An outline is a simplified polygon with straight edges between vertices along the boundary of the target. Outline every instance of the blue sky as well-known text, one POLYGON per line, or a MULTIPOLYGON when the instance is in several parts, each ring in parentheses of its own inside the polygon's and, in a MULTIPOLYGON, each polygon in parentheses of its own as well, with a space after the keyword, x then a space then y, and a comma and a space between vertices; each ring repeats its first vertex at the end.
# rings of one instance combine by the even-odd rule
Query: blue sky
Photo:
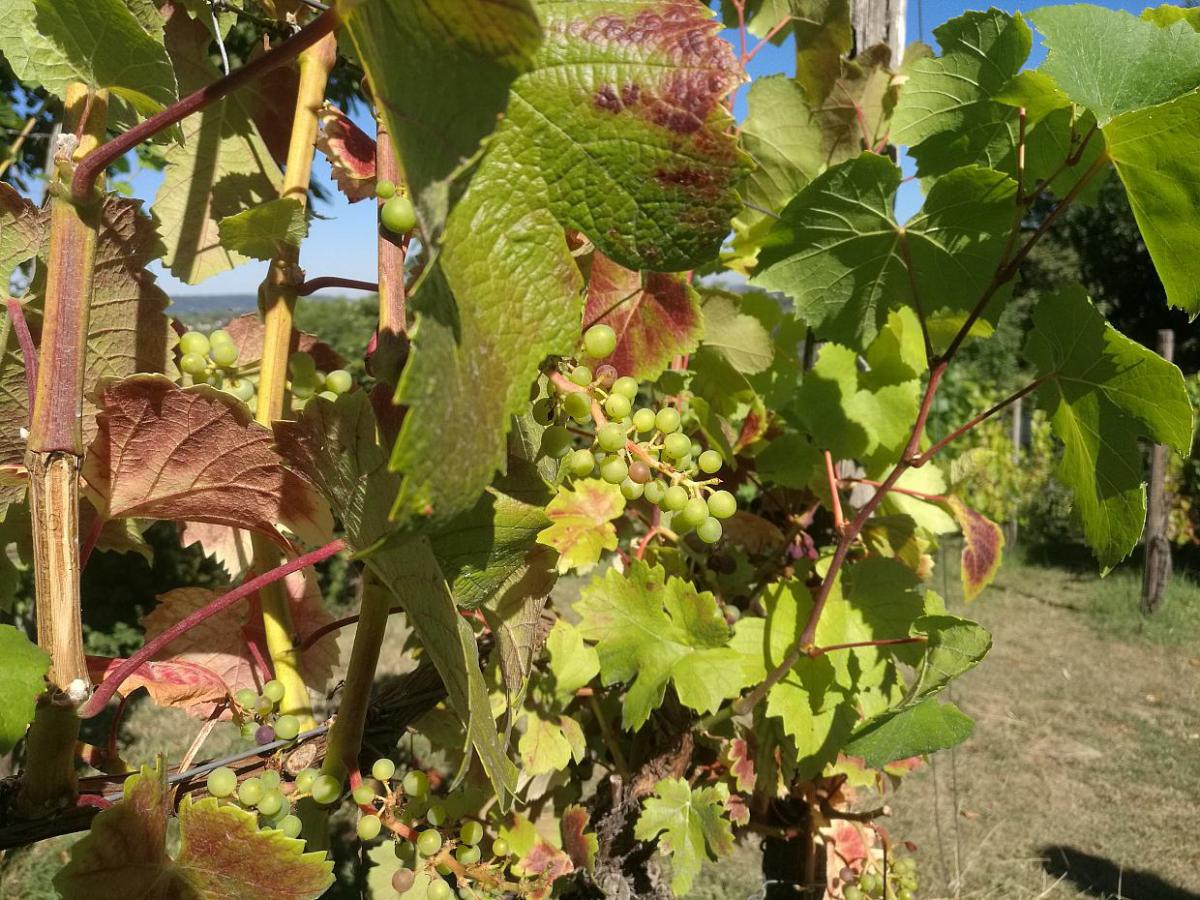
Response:
MULTIPOLYGON (((314 179, 325 185, 333 199, 331 203, 318 204, 316 211, 320 218, 312 222, 309 238, 303 245, 301 262, 309 277, 331 275, 374 281, 376 276, 376 260, 374 234, 375 221, 374 204, 367 201, 349 204, 332 184, 328 165, 318 153, 314 169, 314 179)), ((265 272, 266 263, 250 262, 236 269, 213 277, 197 285, 184 285, 155 263, 151 267, 163 288, 172 296, 204 294, 248 294, 256 292, 265 272)), ((957 0, 909 0, 907 35, 909 41, 920 39, 936 47, 932 32, 934 27, 970 8, 980 8, 983 4, 965 4, 957 0)), ((790 43, 779 48, 768 47, 753 60, 749 67, 751 76, 793 71, 790 43)), ((133 180, 134 194, 149 201, 156 193, 162 175, 152 172, 141 172, 133 180)), ((902 186, 898 202, 898 214, 906 219, 920 204, 919 188, 914 181, 902 186)), ((1137 13, 1150 4, 1100 0, 1099 5, 1137 13)), ((1047 4, 1043 2, 1011 2, 1002 4, 1007 11, 1027 11, 1047 4)), ((1037 65, 1045 54, 1036 43, 1029 64, 1037 65)), ((736 112, 740 117, 744 112, 744 88, 736 112)), ((736 32, 727 32, 727 38, 736 42, 736 32)))

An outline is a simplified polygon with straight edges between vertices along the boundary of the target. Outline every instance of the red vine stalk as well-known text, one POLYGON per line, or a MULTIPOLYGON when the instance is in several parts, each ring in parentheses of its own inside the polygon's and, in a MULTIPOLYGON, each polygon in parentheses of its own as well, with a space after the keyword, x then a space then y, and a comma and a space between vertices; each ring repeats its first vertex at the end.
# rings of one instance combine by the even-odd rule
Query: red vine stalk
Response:
MULTIPOLYGON (((891 487, 891 492, 934 503, 946 502, 948 497, 895 486, 891 487)), ((848 478, 840 479, 844 483, 861 484, 878 488, 882 486, 882 482, 863 478, 848 478)))
POLYGON ((25 368, 25 379, 28 396, 29 408, 31 412, 35 404, 38 361, 37 352, 23 310, 22 304, 16 298, 7 298, 6 303, 6 308, 13 326, 22 355, 25 368))
POLYGON ((920 467, 924 465, 935 455, 946 446, 981 423, 1035 390, 1044 382, 1044 378, 1038 378, 1032 382, 973 418, 934 444, 927 450, 912 460, 913 467, 920 467))
POLYGON ((316 564, 345 550, 347 546, 344 540, 338 539, 244 582, 176 623, 148 642, 111 673, 96 690, 80 712, 82 718, 91 718, 100 713, 125 680, 144 664, 152 659, 173 641, 201 623, 292 573, 316 564))
POLYGON ((906 637, 852 642, 813 648, 808 655, 814 657, 836 651, 860 648, 901 645, 917 643, 926 643, 929 639, 924 634, 906 637))
POLYGON ((825 450, 824 456, 825 469, 832 500, 835 531, 840 534, 845 525, 844 517, 839 490, 839 481, 831 451, 825 450))
MULTIPOLYGON (((299 646, 300 651, 305 651, 326 635, 359 621, 361 614, 355 614, 329 622, 313 631, 302 640, 299 646)), ((391 606, 388 611, 389 616, 404 611, 403 606, 391 606)))
POLYGON ((333 276, 323 276, 306 280, 297 287, 296 292, 298 296, 308 296, 320 290, 327 288, 341 288, 373 292, 379 292, 379 283, 333 276))

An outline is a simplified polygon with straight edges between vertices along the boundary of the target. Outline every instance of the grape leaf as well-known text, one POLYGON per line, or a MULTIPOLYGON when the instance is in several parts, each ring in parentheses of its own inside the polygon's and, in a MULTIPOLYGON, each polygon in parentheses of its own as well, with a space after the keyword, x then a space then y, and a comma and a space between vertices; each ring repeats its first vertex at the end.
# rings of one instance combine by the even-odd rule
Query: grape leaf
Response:
POLYGON ((668 682, 672 683, 682 704, 703 714, 716 710, 722 700, 735 696, 742 686, 738 669, 739 653, 728 646, 731 635, 712 593, 698 593, 690 582, 666 575, 664 568, 634 561, 624 574, 613 569, 593 579, 573 608, 580 617, 579 629, 584 638, 596 644, 603 684, 628 683, 628 689, 622 708, 622 726, 628 730, 638 730, 662 702, 668 682))
POLYGON ((720 858, 733 850, 732 828, 725 812, 728 790, 724 784, 693 788, 683 778, 665 778, 654 785, 654 795, 643 800, 643 808, 634 829, 636 839, 646 841, 658 839, 660 851, 672 857, 672 891, 677 895, 688 894, 705 858, 720 858))
POLYGON ((568 855, 577 870, 592 871, 599 846, 597 833, 586 831, 590 818, 588 810, 583 806, 572 804, 563 811, 560 828, 564 850, 568 855))
POLYGON ((524 718, 524 729, 518 741, 518 751, 526 774, 536 776, 564 770, 572 761, 581 762, 586 754, 586 741, 582 728, 574 719, 567 715, 545 717, 534 711, 528 711, 524 718))
MULTIPOLYGON (((329 501, 342 524, 351 547, 364 555, 364 562, 405 608, 422 644, 434 662, 446 686, 452 707, 467 726, 469 737, 495 789, 502 808, 507 808, 516 780, 516 771, 506 756, 492 716, 487 686, 480 670, 474 632, 459 612, 428 538, 407 536, 399 541, 392 536, 387 516, 399 477, 388 470, 386 444, 394 434, 394 410, 385 396, 377 395, 382 413, 378 419, 370 398, 363 390, 340 396, 335 404, 319 398, 309 401, 297 422, 281 421, 274 424, 277 445, 290 464, 306 474, 329 501)), ((508 554, 505 566, 493 561, 475 565, 477 570, 493 571, 497 588, 528 564, 529 546, 508 554)), ((476 581, 474 589, 485 589, 476 581)))
POLYGON ((600 660, 595 648, 585 643, 578 628, 563 619, 558 619, 547 637, 546 646, 549 658, 549 667, 554 679, 554 692, 561 701, 573 697, 576 691, 585 686, 600 673, 600 660))
POLYGON ((1117 115, 1172 101, 1200 85, 1200 34, 1183 20, 1163 27, 1127 12, 1081 4, 1043 7, 1030 14, 1030 18, 1042 34, 1049 54, 1038 70, 1051 77, 1072 101, 1094 113, 1101 128, 1117 115))
POLYGON ((1074 286, 1054 295, 1044 295, 1032 312, 1033 327, 1024 352, 1036 366, 1042 383, 1037 392, 1039 402, 1049 411, 1053 433, 1063 442, 1064 452, 1055 474, 1072 490, 1083 525, 1084 535, 1105 572, 1126 557, 1137 543, 1145 522, 1145 495, 1140 436, 1169 446, 1182 455, 1191 450, 1193 415, 1180 369, 1110 327, 1080 287, 1074 286))
MULTIPOLYGON (((1000 173, 974 166, 958 169, 934 183, 921 210, 902 228, 893 217, 893 199, 901 177, 900 170, 885 157, 866 153, 819 176, 788 205, 761 253, 754 284, 786 293, 795 301, 797 314, 824 338, 862 351, 874 338, 892 310, 912 303, 915 292, 927 316, 944 309, 961 316, 980 298, 1000 260, 1014 210, 1015 182, 1000 173)), ((997 316, 1003 304, 993 299, 988 311, 997 316)))
POLYGON ((948 615, 927 615, 914 620, 913 633, 927 635, 929 639, 921 659, 918 675, 906 700, 906 705, 927 699, 941 691, 950 681, 975 667, 990 650, 992 643, 990 634, 982 626, 968 620, 948 615))
MULTIPOLYGON (((728 129, 731 120, 722 100, 743 75, 702 5, 680 5, 650 0, 611 8, 563 2, 541 4, 545 41, 513 81, 504 118, 469 171, 469 178, 441 236, 441 253, 411 298, 416 317, 411 355, 396 397, 409 408, 391 464, 406 476, 393 513, 406 527, 454 515, 471 502, 503 462, 509 419, 527 404, 528 388, 545 356, 570 354, 579 337, 581 280, 562 231, 581 231, 606 255, 626 268, 657 271, 688 268, 715 255, 738 203, 734 189, 746 166, 728 129), (439 463, 453 453, 458 463, 451 467, 439 463)), ((424 197, 431 182, 428 172, 449 172, 492 125, 476 116, 478 97, 464 108, 439 93, 415 114, 391 116, 402 91, 406 96, 446 64, 440 59, 412 79, 396 80, 407 65, 423 62, 422 53, 394 54, 395 31, 389 31, 386 49, 368 32, 368 9, 383 17, 397 2, 358 5, 348 12, 348 26, 374 84, 416 196, 424 197), (445 138, 451 117, 474 123, 472 146, 462 150, 463 140, 429 141, 430 132, 445 138)), ((485 70, 476 63, 445 78, 466 89, 485 70)), ((425 229, 439 218, 425 209, 425 229)), ((452 18, 472 3, 457 3, 452 18)))
POLYGON ((1192 93, 1166 104, 1117 116, 1102 129, 1107 150, 1124 185, 1140 231, 1166 292, 1169 305, 1182 308, 1193 316, 1200 311, 1200 257, 1195 252, 1200 231, 1200 94, 1192 93))
POLYGON ((624 512, 625 502, 618 486, 595 479, 576 480, 570 487, 563 485, 545 510, 551 523, 537 535, 538 542, 555 549, 559 554, 557 566, 559 572, 564 573, 573 569, 580 574, 584 574, 596 566, 603 551, 616 549, 617 543, 616 530, 612 522, 624 512))
MULTIPOLYGON (((249 368, 260 364, 265 333, 265 326, 261 317, 255 313, 249 313, 234 318, 224 327, 239 350, 235 365, 240 368, 249 368)), ((313 335, 293 330, 289 350, 290 355, 302 350, 312 356, 317 369, 326 372, 345 367, 347 361, 329 345, 313 335)))
POLYGON ((934 29, 943 56, 916 61, 908 70, 908 79, 902 88, 894 111, 892 137, 895 142, 907 146, 918 163, 918 175, 940 175, 958 166, 978 163, 992 167, 1010 154, 1017 141, 1018 110, 995 100, 1019 71, 1030 53, 1033 36, 1019 13, 1014 16, 994 8, 984 12, 968 12, 934 29))
POLYGON ((667 369, 673 358, 693 352, 705 329, 696 292, 684 279, 676 276, 649 272, 643 273, 624 268, 596 251, 591 261, 584 315, 585 326, 603 322, 613 328, 617 335, 616 350, 602 361, 615 367, 620 374, 634 377, 640 381, 653 381, 667 369))
POLYGON ((253 559, 252 537, 249 533, 237 528, 203 522, 183 522, 180 527, 180 543, 184 548, 197 543, 205 555, 211 557, 218 565, 222 566, 230 577, 236 579, 249 568, 253 559))
POLYGON ((98 392, 99 432, 84 461, 84 477, 103 505, 102 512, 108 518, 128 517, 210 522, 257 531, 289 551, 292 544, 276 529, 279 522, 310 544, 325 544, 332 527, 328 507, 305 478, 287 469, 272 446, 271 432, 253 422, 243 403, 206 385, 181 389, 162 376, 135 376, 102 384, 98 392))
MULTIPOLYGON (((208 718, 218 706, 227 703, 231 694, 231 688, 216 672, 202 665, 179 659, 163 661, 150 661, 142 664, 121 682, 118 692, 123 698, 144 687, 155 705, 182 709, 201 718, 208 718)), ((87 656, 88 675, 94 685, 100 686, 127 659, 87 656)), ((256 688, 261 682, 251 682, 242 686, 256 688)), ((230 713, 226 712, 222 718, 231 718, 230 713)))
POLYGON ((955 496, 949 496, 947 504, 958 522, 963 534, 963 547, 961 557, 961 576, 964 600, 968 603, 975 599, 994 578, 1000 567, 1005 538, 1003 532, 997 524, 969 507, 955 496))
POLYGON ((8 61, 18 79, 63 97, 69 83, 79 80, 96 89, 108 89, 144 115, 152 114, 177 98, 175 74, 161 42, 145 30, 123 0, 93 0, 84 4, 65 0, 7 0, 0 14, 0 52, 8 61))
POLYGON ((757 473, 768 482, 782 487, 805 489, 817 474, 821 465, 821 452, 804 433, 785 432, 769 440, 766 446, 754 459, 757 473))
MULTIPOLYGON (((958 522, 942 507, 940 499, 931 499, 893 491, 889 493, 881 505, 882 512, 904 515, 912 519, 918 527, 931 535, 949 534, 958 530, 958 522)), ((944 473, 935 465, 930 463, 918 468, 906 470, 896 483, 897 487, 935 498, 940 498, 948 491, 944 473)), ((889 466, 876 474, 880 481, 891 473, 889 466)))
POLYGON ((881 717, 868 723, 853 735, 844 748, 845 753, 863 758, 868 766, 882 767, 893 761, 947 749, 963 742, 973 734, 974 722, 953 704, 927 700, 912 707, 907 707, 896 714, 881 717))
POLYGON ((49 656, 26 637, 24 633, 10 625, 2 624, 0 628, 0 654, 5 661, 0 673, 0 753, 8 753, 24 735, 27 726, 33 720, 37 699, 46 689, 45 677, 49 667, 49 656))
POLYGON ((160 900, 242 900, 265 896, 285 900, 316 900, 333 882, 333 863, 321 852, 305 852, 303 840, 287 837, 279 830, 258 827, 257 815, 211 797, 196 801, 189 795, 182 799, 178 812, 180 843, 174 860, 167 852, 167 830, 173 795, 168 789, 161 761, 153 768, 146 766, 126 780, 123 799, 97 814, 87 835, 70 849, 70 861, 54 877, 54 886, 65 900, 122 900, 132 897, 160 900))
POLYGON ((1185 21, 1200 32, 1200 8, 1183 7, 1165 4, 1160 6, 1143 9, 1140 16, 1145 20, 1149 21, 1161 27, 1167 27, 1181 20, 1185 21))
POLYGON ((706 325, 706 330, 702 346, 706 352, 715 353, 737 372, 743 375, 751 375, 763 372, 770 366, 775 352, 774 343, 769 332, 755 316, 740 313, 737 298, 719 291, 707 291, 705 295, 702 308, 706 325))
POLYGON ((317 139, 316 147, 326 158, 330 165, 332 177, 339 188, 351 203, 370 197, 374 197, 376 180, 376 143, 343 112, 327 102, 321 109, 319 117, 320 128, 317 139))
MULTIPOLYGON (((261 670, 258 661, 270 658, 258 598, 254 597, 246 603, 233 606, 205 620, 174 641, 157 657, 165 663, 190 663, 212 672, 226 684, 231 692, 244 688, 255 689, 271 676, 261 670)), ((334 620, 322 607, 319 584, 313 571, 289 574, 282 582, 295 634, 303 638, 334 620)), ((140 620, 147 640, 157 636, 187 616, 214 601, 224 591, 195 587, 182 587, 159 596, 157 605, 140 620)), ((336 633, 329 633, 303 651, 302 664, 306 681, 313 690, 322 691, 339 665, 340 653, 336 633)), ((179 705, 192 715, 204 718, 214 712, 211 703, 203 700, 191 701, 185 697, 185 703, 165 703, 156 698, 159 705, 179 705)))
POLYGON ((305 208, 299 201, 292 198, 277 198, 257 205, 249 209, 221 219, 218 225, 220 243, 228 249, 254 259, 269 260, 280 254, 289 246, 298 247, 307 234, 307 221, 305 208))
MULTIPOLYGON (((165 150, 163 179, 151 208, 167 248, 162 261, 174 276, 191 285, 246 262, 248 258, 224 247, 219 240, 218 220, 277 197, 283 177, 251 116, 256 96, 252 86, 207 106, 181 122, 182 141, 165 150)), ((168 19, 165 30, 166 44, 185 92, 195 90, 216 80, 220 74, 208 56, 211 34, 202 21, 188 18, 175 8, 168 19)))
POLYGON ((41 245, 48 220, 47 214, 39 209, 30 201, 23 197, 9 184, 0 182, 0 297, 7 297, 12 275, 19 266, 36 255, 41 245))

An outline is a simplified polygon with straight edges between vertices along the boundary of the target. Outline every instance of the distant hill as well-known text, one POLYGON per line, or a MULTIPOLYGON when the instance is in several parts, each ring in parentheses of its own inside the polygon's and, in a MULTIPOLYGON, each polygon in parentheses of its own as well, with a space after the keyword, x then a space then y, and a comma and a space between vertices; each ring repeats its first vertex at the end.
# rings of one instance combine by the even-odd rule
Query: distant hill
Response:
MULTIPOLYGON (((172 297, 167 314, 197 328, 214 328, 228 321, 235 316, 257 311, 257 294, 221 294, 219 295, 188 295, 172 297)), ((305 299, 305 305, 318 301, 336 300, 341 298, 317 295, 305 299)))

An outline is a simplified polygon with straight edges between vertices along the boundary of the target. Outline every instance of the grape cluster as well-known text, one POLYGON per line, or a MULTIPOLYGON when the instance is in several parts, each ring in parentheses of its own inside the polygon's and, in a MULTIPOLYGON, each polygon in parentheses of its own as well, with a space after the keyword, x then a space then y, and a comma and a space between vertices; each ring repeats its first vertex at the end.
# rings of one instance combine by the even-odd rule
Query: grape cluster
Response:
MULTIPOLYGON (((614 367, 602 363, 593 371, 588 365, 565 365, 568 385, 558 384, 556 394, 534 403, 533 416, 544 428, 540 452, 559 461, 566 475, 580 479, 598 474, 604 481, 619 485, 626 500, 643 499, 670 515, 669 527, 679 535, 694 529, 700 540, 713 545, 723 534, 722 520, 733 516, 738 507, 732 493, 718 488, 719 479, 713 477, 724 464, 720 452, 703 448, 681 431, 682 417, 673 406, 634 408, 640 387, 633 377, 619 375, 614 367), (581 427, 591 423, 596 426, 585 446, 578 446, 576 439, 581 427)), ((608 357, 616 350, 616 334, 610 326, 599 324, 588 329, 584 336, 584 353, 594 361, 608 357)))
POLYGON ((234 769, 219 766, 209 774, 206 786, 209 794, 219 799, 227 799, 238 806, 259 816, 261 827, 278 829, 289 837, 298 837, 301 831, 301 819, 292 813, 292 800, 296 795, 288 796, 282 789, 282 778, 279 772, 269 769, 254 777, 247 778, 239 783, 234 769))
POLYGON ((180 368, 196 384, 205 383, 231 394, 248 405, 252 412, 256 409, 258 386, 258 373, 237 365, 239 350, 229 333, 223 329, 218 329, 207 335, 198 331, 188 331, 180 339, 180 368))
POLYGON ((886 897, 898 900, 915 900, 915 892, 918 886, 915 860, 908 855, 893 859, 888 872, 865 870, 859 873, 848 867, 842 869, 840 873, 843 900, 863 900, 886 897))
POLYGON ((290 741, 296 738, 300 729, 299 718, 290 714, 278 714, 278 704, 283 700, 285 692, 283 684, 274 679, 264 683, 261 694, 247 688, 239 689, 233 697, 241 712, 244 731, 248 737, 251 733, 257 744, 266 744, 278 740, 290 741))
POLYGON ((409 198, 398 191, 397 186, 389 180, 381 180, 376 183, 376 196, 383 202, 379 211, 380 223, 385 230, 397 235, 407 234, 416 226, 417 222, 414 206, 409 198))
POLYGON ((289 376, 288 387, 291 393, 293 410, 301 411, 312 397, 319 396, 327 400, 333 401, 353 388, 353 379, 348 371, 339 369, 326 373, 317 369, 315 359, 305 351, 299 351, 290 355, 289 362, 289 376))

